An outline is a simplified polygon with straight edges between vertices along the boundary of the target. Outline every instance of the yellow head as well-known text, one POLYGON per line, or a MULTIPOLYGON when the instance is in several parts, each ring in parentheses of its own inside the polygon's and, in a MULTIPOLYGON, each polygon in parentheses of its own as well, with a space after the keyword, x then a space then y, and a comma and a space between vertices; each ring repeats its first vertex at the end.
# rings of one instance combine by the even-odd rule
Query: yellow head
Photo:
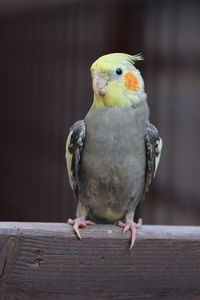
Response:
POLYGON ((94 62, 91 67, 92 83, 94 94, 94 104, 97 108, 104 107, 117 107, 130 106, 138 103, 138 102, 146 100, 146 95, 144 91, 144 83, 139 71, 134 67, 134 63, 139 60, 143 58, 139 55, 132 56, 127 54, 121 53, 114 53, 112 54, 108 54, 101 57, 94 62))

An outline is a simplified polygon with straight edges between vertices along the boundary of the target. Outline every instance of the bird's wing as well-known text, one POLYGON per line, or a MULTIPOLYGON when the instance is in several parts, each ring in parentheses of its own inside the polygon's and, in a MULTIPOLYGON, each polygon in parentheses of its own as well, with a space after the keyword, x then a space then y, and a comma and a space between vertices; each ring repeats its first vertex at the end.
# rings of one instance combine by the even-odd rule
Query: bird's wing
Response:
POLYGON ((150 123, 147 125, 145 138, 146 156, 146 175, 145 192, 147 192, 148 191, 152 181, 156 174, 157 169, 160 159, 161 152, 162 148, 162 140, 160 137, 157 128, 152 124, 150 123))
POLYGON ((84 120, 80 120, 76 122, 75 122, 70 129, 66 144, 66 157, 67 167, 70 185, 76 196, 77 198, 78 196, 78 192, 80 188, 78 174, 79 176, 79 170, 81 157, 81 153, 83 149, 86 133, 86 129, 85 122, 84 120))

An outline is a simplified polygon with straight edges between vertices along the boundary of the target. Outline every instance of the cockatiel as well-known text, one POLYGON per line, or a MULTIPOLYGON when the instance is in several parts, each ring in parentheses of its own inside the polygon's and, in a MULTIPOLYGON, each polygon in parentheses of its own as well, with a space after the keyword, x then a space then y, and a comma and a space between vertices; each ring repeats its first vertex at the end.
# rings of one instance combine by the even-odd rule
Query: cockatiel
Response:
POLYGON ((79 228, 96 223, 111 223, 124 227, 124 232, 131 230, 131 238, 130 249, 132 248, 136 238, 136 228, 140 227, 142 223, 141 219, 135 224, 134 219, 135 209, 148 189, 156 172, 160 157, 162 142, 157 130, 149 121, 149 109, 146 100, 146 94, 144 90, 144 83, 140 73, 133 64, 143 58, 139 55, 134 56, 122 53, 113 53, 101 57, 94 62, 91 67, 92 83, 94 98, 93 103, 85 119, 75 122, 70 129, 66 145, 66 154, 67 166, 70 184, 78 201, 75 220, 69 219, 68 223, 72 225, 76 234, 80 238, 79 228))

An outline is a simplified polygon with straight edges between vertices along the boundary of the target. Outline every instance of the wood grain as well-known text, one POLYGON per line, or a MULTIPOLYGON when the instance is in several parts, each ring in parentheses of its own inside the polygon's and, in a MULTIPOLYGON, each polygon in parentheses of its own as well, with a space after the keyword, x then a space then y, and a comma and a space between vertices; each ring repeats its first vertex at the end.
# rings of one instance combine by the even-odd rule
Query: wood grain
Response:
POLYGON ((78 240, 74 235, 69 225, 60 223, 32 223, 0 222, 0 299, 7 300, 20 299, 18 300, 31 299, 48 300, 59 299, 176 299, 195 300, 200 299, 200 227, 168 226, 143 226, 137 233, 137 239, 133 251, 128 251, 129 241, 129 233, 122 235, 121 229, 113 225, 101 225, 93 226, 81 230, 82 240, 78 240))

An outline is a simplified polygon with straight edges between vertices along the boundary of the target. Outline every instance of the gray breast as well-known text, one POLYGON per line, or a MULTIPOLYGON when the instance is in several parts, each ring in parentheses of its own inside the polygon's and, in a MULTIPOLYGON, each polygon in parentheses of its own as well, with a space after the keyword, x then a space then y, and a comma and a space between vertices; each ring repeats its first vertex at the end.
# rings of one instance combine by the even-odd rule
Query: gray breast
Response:
POLYGON ((123 108, 106 108, 96 109, 92 107, 85 119, 87 131, 85 145, 82 156, 80 172, 80 179, 81 189, 79 197, 79 201, 86 201, 95 215, 109 219, 117 219, 124 215, 130 209, 134 210, 143 193, 145 176, 145 146, 144 141, 145 131, 145 127, 148 117, 148 111, 141 106, 136 108, 129 107, 123 108))

